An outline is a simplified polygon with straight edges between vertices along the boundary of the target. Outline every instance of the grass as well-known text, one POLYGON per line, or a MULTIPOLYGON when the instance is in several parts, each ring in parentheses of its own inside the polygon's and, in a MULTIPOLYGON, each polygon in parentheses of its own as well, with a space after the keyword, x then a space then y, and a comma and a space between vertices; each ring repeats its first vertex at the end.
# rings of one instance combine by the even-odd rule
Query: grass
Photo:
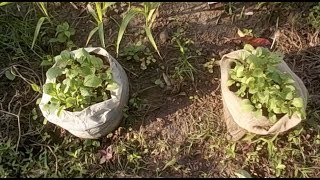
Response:
MULTIPOLYGON (((43 11, 29 3, 21 3, 24 13, 14 14, 17 7, 14 3, 4 5, 0 3, 0 59, 2 63, 0 73, 0 177, 148 177, 237 177, 241 176, 264 177, 319 177, 320 154, 319 150, 320 140, 318 120, 320 112, 316 96, 317 88, 315 84, 318 80, 314 73, 306 71, 309 76, 301 75, 305 81, 312 81, 307 85, 311 95, 316 97, 310 100, 307 120, 297 127, 285 133, 271 136, 260 136, 249 134, 242 140, 234 142, 228 139, 226 127, 222 119, 222 109, 221 94, 219 90, 206 92, 205 88, 212 88, 202 80, 196 81, 201 75, 214 76, 215 68, 215 60, 210 61, 206 65, 210 73, 199 73, 201 69, 196 69, 198 61, 205 58, 192 43, 192 37, 180 30, 174 33, 172 41, 165 45, 170 49, 168 61, 162 62, 156 61, 142 72, 140 67, 132 68, 130 62, 118 60, 130 70, 141 72, 138 77, 128 73, 129 78, 135 80, 132 84, 139 92, 132 92, 123 125, 107 136, 98 140, 84 140, 73 136, 64 130, 44 120, 36 104, 36 97, 41 95, 29 85, 35 83, 40 87, 44 80, 44 72, 48 67, 40 66, 41 63, 51 65, 51 58, 67 47, 67 42, 71 39, 59 43, 55 42, 49 42, 51 38, 55 38, 55 27, 59 25, 67 27, 65 21, 59 22, 58 18, 50 24, 47 20, 43 22, 36 41, 34 41, 34 33, 39 19, 36 14, 43 11), (153 78, 161 76, 165 69, 160 67, 170 61, 179 68, 169 67, 171 71, 166 71, 170 77, 193 80, 193 83, 201 88, 188 90, 188 88, 183 89, 188 96, 177 96, 163 93, 161 88, 154 84, 153 78), (165 105, 162 109, 175 111, 163 115, 158 111, 149 112, 149 106, 154 106, 152 99, 148 98, 148 90, 154 90, 155 94, 164 94, 161 98, 170 98, 174 101, 163 101, 165 105), (15 75, 14 79, 10 80, 6 78, 5 71, 12 68, 15 75), (134 83, 141 80, 143 76, 147 76, 151 83, 142 84, 134 83), (143 121, 148 120, 153 113, 156 120, 139 125, 143 121), (151 72, 157 76, 149 76, 151 72), (148 84, 151 88, 145 88, 148 84)), ((74 23, 68 22, 68 26, 62 33, 67 36, 75 28, 74 43, 77 44, 77 37, 81 36, 74 23)), ((136 61, 155 57, 151 53, 139 51, 139 58, 134 58, 135 54, 123 53, 136 61)), ((303 56, 304 63, 297 60, 297 64, 317 66, 317 55, 307 54, 314 59, 307 59, 303 56)), ((231 14, 235 13, 233 4, 229 4, 228 10, 231 14)), ((103 22, 103 12, 99 16, 99 22, 103 22)), ((157 46, 161 52, 165 53, 163 46, 157 46)), ((152 44, 147 48, 155 48, 152 44)))

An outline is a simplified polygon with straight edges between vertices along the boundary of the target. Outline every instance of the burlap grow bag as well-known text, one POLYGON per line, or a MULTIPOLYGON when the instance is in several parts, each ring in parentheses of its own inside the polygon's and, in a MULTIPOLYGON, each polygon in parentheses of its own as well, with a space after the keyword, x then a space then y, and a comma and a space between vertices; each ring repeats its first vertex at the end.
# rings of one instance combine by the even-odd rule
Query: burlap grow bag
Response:
MULTIPOLYGON (((80 111, 75 112, 71 112, 63 110, 59 116, 55 113, 51 113, 45 110, 44 109, 44 105, 48 103, 50 99, 50 95, 43 93, 41 101, 39 105, 42 112, 44 116, 48 121, 61 127, 65 129, 74 135, 81 138, 95 139, 105 135, 109 133, 119 126, 121 120, 123 115, 123 110, 128 101, 129 89, 128 79, 125 72, 121 66, 107 51, 102 48, 85 48, 86 51, 95 53, 104 56, 109 61, 114 81, 118 84, 118 88, 111 91, 111 99, 92 105, 80 111)), ((55 79, 52 80, 46 79, 46 83, 55 82, 55 79)), ((79 53, 81 49, 70 52, 73 54, 79 53)), ((58 56, 54 58, 60 58, 58 56)))
MULTIPOLYGON (((229 53, 223 56, 220 63, 221 73, 221 83, 222 97, 224 109, 224 116, 227 126, 229 132, 233 138, 233 140, 237 140, 241 138, 247 131, 255 134, 264 135, 280 133, 288 130, 300 123, 302 119, 295 113, 290 119, 287 114, 284 116, 273 125, 266 117, 256 118, 253 112, 245 112, 242 110, 241 103, 242 98, 238 97, 234 92, 230 91, 227 85, 227 82, 229 78, 229 72, 232 61, 239 58, 241 53, 248 54, 249 52, 245 50, 240 50, 229 53)), ((280 71, 289 73, 295 82, 294 85, 296 87, 298 95, 303 98, 304 104, 304 109, 306 108, 308 92, 305 86, 301 80, 298 76, 294 74, 284 61, 283 61, 277 66, 280 71)))

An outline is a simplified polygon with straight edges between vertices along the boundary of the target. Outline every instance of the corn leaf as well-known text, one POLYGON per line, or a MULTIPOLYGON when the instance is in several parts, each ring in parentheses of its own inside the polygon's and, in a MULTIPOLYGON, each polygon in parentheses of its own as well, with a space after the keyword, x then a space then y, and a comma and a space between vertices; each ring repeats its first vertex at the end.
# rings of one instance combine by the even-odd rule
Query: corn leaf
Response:
POLYGON ((32 44, 31 47, 32 50, 35 44, 35 42, 39 34, 40 29, 45 19, 47 19, 47 17, 41 17, 38 21, 35 31, 32 44))
POLYGON ((103 14, 101 6, 101 3, 97 2, 95 2, 96 7, 96 11, 98 15, 99 22, 102 22, 102 18, 103 14))
POLYGON ((119 46, 122 39, 124 33, 128 24, 133 17, 138 13, 143 13, 143 10, 139 8, 133 8, 129 10, 125 15, 121 24, 118 34, 116 47, 117 57, 119 53, 119 46))
POLYGON ((98 29, 98 27, 96 27, 92 30, 91 30, 88 36, 87 43, 86 41, 86 46, 87 46, 90 40, 94 34, 98 29))
POLYGON ((148 15, 147 21, 149 29, 150 27, 151 29, 154 22, 157 15, 155 12, 157 12, 157 9, 154 9, 150 11, 148 15))
POLYGON ((147 26, 145 26, 145 30, 146 34, 150 41, 152 45, 155 49, 160 57, 162 58, 160 53, 155 42, 151 32, 151 29, 147 26))
POLYGON ((89 13, 93 16, 96 21, 96 22, 100 22, 96 13, 93 8, 92 8, 90 4, 87 5, 87 6, 89 13))
POLYGON ((104 34, 104 30, 103 23, 99 23, 98 26, 100 42, 101 42, 103 48, 105 48, 104 34))

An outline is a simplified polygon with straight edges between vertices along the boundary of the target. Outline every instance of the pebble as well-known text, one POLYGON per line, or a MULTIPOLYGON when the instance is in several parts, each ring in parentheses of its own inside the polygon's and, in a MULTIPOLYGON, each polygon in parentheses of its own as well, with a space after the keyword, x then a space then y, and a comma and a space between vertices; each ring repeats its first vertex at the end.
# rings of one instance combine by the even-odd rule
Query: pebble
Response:
POLYGON ((162 31, 159 35, 159 36, 161 43, 166 43, 164 42, 168 41, 169 37, 167 30, 162 31))

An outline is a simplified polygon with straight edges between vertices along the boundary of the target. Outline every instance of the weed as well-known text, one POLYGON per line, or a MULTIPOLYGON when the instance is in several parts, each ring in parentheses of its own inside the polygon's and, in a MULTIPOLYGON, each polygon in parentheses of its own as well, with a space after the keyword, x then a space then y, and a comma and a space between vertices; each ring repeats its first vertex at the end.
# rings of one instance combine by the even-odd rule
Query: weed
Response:
POLYGON ((318 3, 318 5, 313 6, 313 7, 310 11, 308 18, 309 23, 313 26, 312 27, 316 29, 317 30, 319 30, 320 28, 320 3, 318 3))
POLYGON ((212 59, 204 64, 203 63, 203 67, 207 69, 209 73, 213 73, 213 68, 216 64, 217 66, 217 63, 215 59, 213 57, 212 59))
POLYGON ((31 48, 32 50, 34 46, 37 38, 39 35, 40 29, 44 21, 47 20, 49 21, 52 26, 53 24, 50 19, 50 17, 47 11, 47 3, 43 2, 39 2, 35 3, 39 8, 45 16, 40 18, 38 21, 34 34, 32 43, 31 48))
POLYGON ((70 27, 68 23, 67 22, 63 22, 65 23, 60 24, 56 27, 56 31, 55 38, 52 38, 48 41, 51 43, 59 42, 60 43, 66 43, 67 47, 67 49, 70 49, 71 51, 71 48, 76 47, 72 41, 71 40, 71 36, 75 35, 75 31, 74 28, 70 27))
POLYGON ((131 44, 124 48, 124 52, 120 54, 120 57, 122 57, 129 61, 132 60, 136 61, 137 62, 141 62, 140 67, 143 71, 144 70, 148 68, 146 67, 152 63, 156 62, 156 60, 153 55, 153 54, 148 47, 144 46, 140 41, 135 44, 131 44))
POLYGON ((177 43, 175 47, 179 48, 180 53, 180 57, 178 59, 179 64, 175 67, 175 72, 174 76, 180 79, 180 81, 183 81, 184 77, 185 76, 189 77, 193 82, 194 80, 194 74, 193 74, 196 70, 188 60, 196 57, 198 56, 191 56, 191 52, 188 46, 193 43, 190 39, 181 37, 183 36, 185 32, 184 29, 180 28, 174 34, 172 39, 172 43, 173 42, 177 43))

